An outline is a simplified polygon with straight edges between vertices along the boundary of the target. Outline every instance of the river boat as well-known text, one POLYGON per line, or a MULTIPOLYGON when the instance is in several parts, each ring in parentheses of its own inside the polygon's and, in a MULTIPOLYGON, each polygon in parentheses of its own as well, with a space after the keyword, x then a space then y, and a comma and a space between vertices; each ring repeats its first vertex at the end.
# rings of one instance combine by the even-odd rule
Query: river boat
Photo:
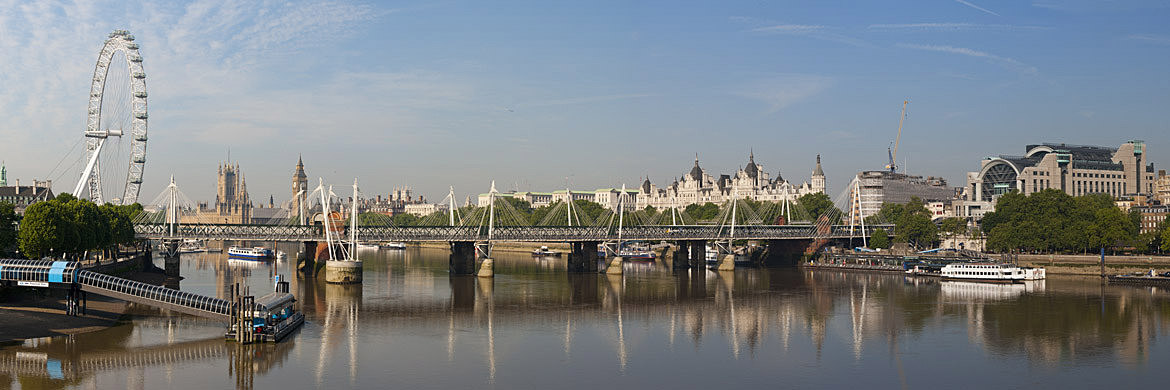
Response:
POLYGON ((940 276, 945 279, 999 282, 1014 282, 1030 280, 1041 280, 1046 278, 1045 268, 1020 267, 1010 264, 979 262, 977 263, 952 263, 943 267, 940 272, 940 276))
POLYGON ((652 251, 646 250, 630 249, 626 249, 628 250, 621 250, 617 255, 627 260, 638 261, 652 261, 656 258, 656 254, 652 251))
POLYGON ((551 257, 562 256, 560 251, 553 250, 546 246, 541 246, 541 247, 532 251, 532 255, 535 256, 547 257, 551 257))
POLYGON ((184 240, 180 244, 178 249, 179 253, 197 253, 206 252, 207 249, 202 240, 184 240))
POLYGON ((398 250, 402 250, 406 249, 407 245, 402 242, 387 242, 379 244, 382 249, 398 250))
POLYGON ((356 246, 357 250, 375 250, 379 249, 379 245, 375 244, 363 243, 358 243, 356 246))
POLYGON ((272 259, 275 255, 272 249, 261 247, 253 247, 249 248, 239 247, 232 247, 228 249, 229 258, 245 260, 259 260, 272 259))
POLYGON ((1111 275, 1107 277, 1108 283, 1113 284, 1141 285, 1148 286, 1170 286, 1170 272, 1159 274, 1152 270, 1135 274, 1111 275))

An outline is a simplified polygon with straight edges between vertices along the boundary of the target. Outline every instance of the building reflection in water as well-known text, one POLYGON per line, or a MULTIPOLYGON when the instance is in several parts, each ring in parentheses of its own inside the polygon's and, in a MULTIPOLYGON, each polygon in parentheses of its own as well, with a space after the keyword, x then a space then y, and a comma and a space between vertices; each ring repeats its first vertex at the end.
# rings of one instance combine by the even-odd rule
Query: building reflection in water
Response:
MULTIPOLYGON (((1168 329, 1170 294, 1160 289, 1102 286, 1093 279, 1058 278, 1026 284, 992 284, 944 281, 889 274, 793 269, 740 269, 733 272, 713 272, 705 269, 673 270, 657 262, 627 263, 623 275, 564 272, 562 260, 540 261, 527 256, 501 257, 496 279, 447 275, 446 253, 410 250, 367 261, 364 285, 329 285, 311 278, 290 278, 309 323, 295 338, 275 345, 241 346, 213 339, 189 342, 191 331, 217 335, 223 328, 192 317, 160 314, 100 332, 0 349, 0 370, 23 384, 46 382, 45 387, 83 386, 103 371, 124 373, 133 382, 161 367, 166 375, 195 361, 223 362, 238 388, 252 388, 254 379, 283 364, 306 374, 319 387, 337 385, 329 379, 346 377, 350 386, 359 386, 380 373, 359 371, 360 356, 375 356, 408 338, 424 349, 432 342, 437 362, 460 368, 477 367, 478 379, 493 383, 520 375, 513 360, 526 352, 562 348, 565 364, 634 376, 644 361, 669 359, 671 354, 691 353, 685 345, 704 358, 754 359, 778 354, 800 362, 834 358, 826 366, 890 360, 905 384, 905 367, 916 367, 901 351, 929 349, 933 346, 901 343, 926 333, 955 335, 976 352, 1054 365, 1087 360, 1116 360, 1129 367, 1147 366, 1155 339, 1168 329), (293 362, 287 362, 290 350, 299 342, 311 346, 293 362), (525 334, 535 328, 547 329, 548 339, 525 334)), ((192 259, 185 267, 193 271, 185 286, 211 286, 225 298, 235 282, 251 286, 254 293, 269 284, 275 267, 241 265, 209 256, 192 259)), ((363 366, 384 364, 375 358, 363 366)))

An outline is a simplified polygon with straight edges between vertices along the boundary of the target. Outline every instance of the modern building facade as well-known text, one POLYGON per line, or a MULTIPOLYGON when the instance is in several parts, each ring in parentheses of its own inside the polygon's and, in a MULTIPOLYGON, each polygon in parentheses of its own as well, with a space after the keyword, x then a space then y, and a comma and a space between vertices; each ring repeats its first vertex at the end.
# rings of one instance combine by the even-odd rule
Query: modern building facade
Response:
POLYGON ((948 186, 947 181, 940 177, 929 176, 925 177, 887 171, 864 171, 857 174, 849 188, 851 203, 851 209, 848 217, 855 220, 867 218, 878 213, 884 203, 904 204, 910 202, 912 198, 918 198, 926 204, 932 204, 932 214, 941 217, 945 215, 945 205, 954 199, 956 195, 956 189, 948 186))
POLYGON ((961 213, 966 216, 976 216, 994 210, 994 204, 999 196, 1014 191, 1027 195, 1047 189, 1058 189, 1072 196, 1102 193, 1118 198, 1129 196, 1154 194, 1155 188, 1154 165, 1148 162, 1148 148, 1142 140, 1127 141, 1116 148, 1111 147, 1047 143, 1027 145, 1024 155, 1001 155, 997 157, 988 157, 983 160, 979 172, 968 172, 961 213))
POLYGON ((968 175, 968 186, 974 201, 989 201, 1007 192, 1018 191, 1026 195, 1046 189, 1058 189, 1072 196, 1096 193, 1104 193, 1116 197, 1128 195, 1154 193, 1154 165, 1147 162, 1148 149, 1143 141, 1129 141, 1116 148, 1105 147, 1046 143, 1037 145, 1028 145, 1023 156, 1004 156, 984 158, 979 171, 968 175))

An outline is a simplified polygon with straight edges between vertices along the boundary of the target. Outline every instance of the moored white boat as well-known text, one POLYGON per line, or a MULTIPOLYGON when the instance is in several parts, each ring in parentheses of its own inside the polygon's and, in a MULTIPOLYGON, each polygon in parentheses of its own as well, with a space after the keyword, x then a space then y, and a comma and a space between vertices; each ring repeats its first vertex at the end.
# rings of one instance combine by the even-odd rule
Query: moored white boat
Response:
POLYGON ((1020 267, 1010 264, 986 263, 953 263, 945 266, 941 269, 940 276, 946 279, 1009 282, 1031 280, 1041 280, 1046 278, 1045 268, 1020 267))
POLYGON ((380 247, 377 244, 359 243, 356 246, 357 250, 376 250, 380 247))
POLYGON ((399 250, 406 249, 406 244, 402 242, 387 242, 380 244, 381 248, 386 249, 399 250))
POLYGON ((541 246, 541 247, 532 251, 532 256, 560 256, 561 252, 553 250, 546 246, 541 246))
POLYGON ((243 247, 232 247, 228 249, 229 258, 248 260, 259 260, 270 259, 274 257, 274 253, 272 249, 261 247, 241 248, 243 247))
POLYGON ((178 249, 179 253, 195 253, 206 252, 207 250, 202 240, 195 240, 189 239, 187 240, 183 240, 178 249))

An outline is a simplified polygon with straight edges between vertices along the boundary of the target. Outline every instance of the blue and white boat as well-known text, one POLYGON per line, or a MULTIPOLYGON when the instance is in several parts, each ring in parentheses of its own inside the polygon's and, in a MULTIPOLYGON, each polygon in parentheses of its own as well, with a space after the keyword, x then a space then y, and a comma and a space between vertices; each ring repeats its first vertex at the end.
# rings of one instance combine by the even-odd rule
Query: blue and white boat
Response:
POLYGON ((229 258, 233 259, 252 260, 260 260, 271 259, 274 257, 274 253, 272 249, 261 247, 242 248, 240 247, 232 247, 228 249, 229 258))

